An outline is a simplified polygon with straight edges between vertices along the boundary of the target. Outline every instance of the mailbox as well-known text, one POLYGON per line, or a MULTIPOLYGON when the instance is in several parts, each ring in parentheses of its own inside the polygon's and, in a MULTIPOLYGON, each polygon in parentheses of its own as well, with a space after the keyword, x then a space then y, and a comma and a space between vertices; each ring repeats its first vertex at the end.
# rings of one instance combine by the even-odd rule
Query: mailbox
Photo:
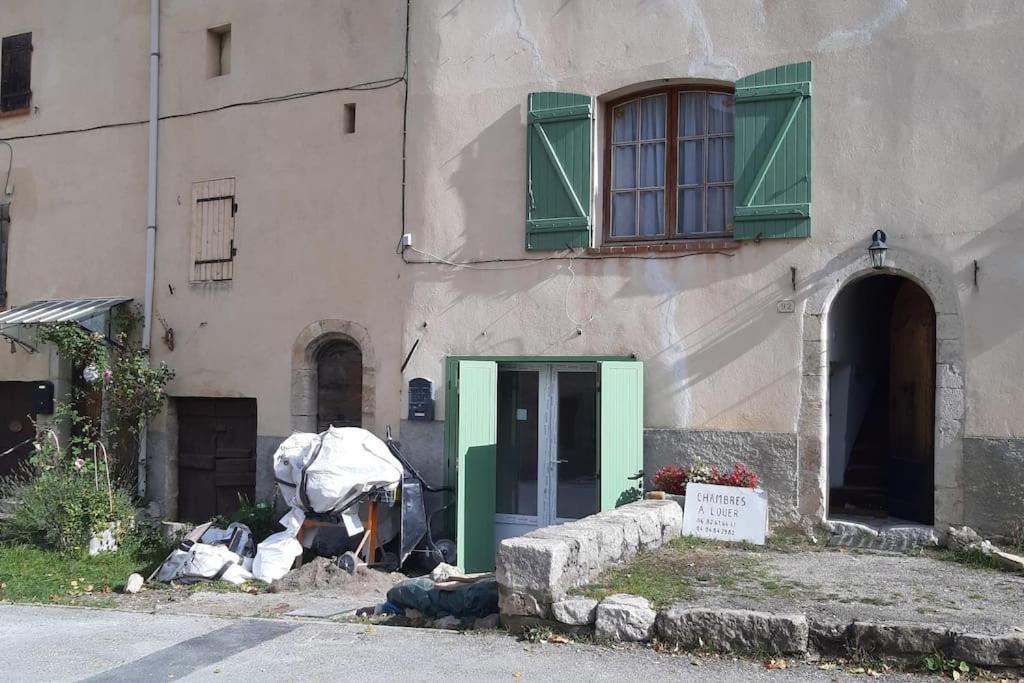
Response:
POLYGON ((409 381, 408 392, 409 409, 408 420, 413 421, 434 421, 434 405, 435 399, 433 382, 425 378, 415 378, 409 381))
POLYGON ((33 414, 38 415, 53 415, 55 406, 55 394, 53 382, 48 381, 43 381, 36 383, 33 387, 32 394, 33 414))

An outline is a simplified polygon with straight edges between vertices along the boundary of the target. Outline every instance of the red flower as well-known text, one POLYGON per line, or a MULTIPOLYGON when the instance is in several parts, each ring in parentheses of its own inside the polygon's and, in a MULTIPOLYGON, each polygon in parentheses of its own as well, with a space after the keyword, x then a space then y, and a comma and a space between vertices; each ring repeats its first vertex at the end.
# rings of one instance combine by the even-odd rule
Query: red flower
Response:
POLYGON ((686 485, 689 475, 686 469, 678 465, 668 465, 659 469, 655 474, 654 483, 657 490, 676 495, 684 495, 686 485))

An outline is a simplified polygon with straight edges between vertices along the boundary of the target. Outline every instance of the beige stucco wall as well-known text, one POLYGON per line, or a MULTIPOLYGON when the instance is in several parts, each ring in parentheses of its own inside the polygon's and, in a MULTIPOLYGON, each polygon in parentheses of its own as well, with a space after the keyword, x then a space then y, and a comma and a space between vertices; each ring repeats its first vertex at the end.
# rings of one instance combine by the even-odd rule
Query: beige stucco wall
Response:
MULTIPOLYGON (((176 332, 173 352, 163 343, 164 324, 154 319, 153 356, 178 371, 167 391, 173 396, 256 396, 259 434, 285 436, 291 431, 290 388, 293 344, 304 328, 319 320, 348 320, 367 328, 379 364, 378 381, 392 389, 376 391, 378 424, 397 424, 399 407, 397 359, 401 354, 399 264, 394 250, 400 234, 402 83, 385 89, 339 92, 160 121, 155 312, 176 332), (229 283, 190 285, 191 183, 223 177, 237 179, 235 278, 229 283), (343 134, 343 110, 346 103, 357 104, 356 133, 343 134)), ((163 0, 161 16, 161 117, 293 93, 331 89, 402 76, 405 2, 163 0), (207 29, 228 23, 232 25, 231 72, 219 78, 207 78, 207 29)), ((123 295, 142 300, 145 263, 146 125, 15 141, 8 289, 11 306, 40 298, 123 295)), ((0 138, 146 119, 148 112, 148 1, 104 0, 94 3, 18 0, 0 8, 5 34, 32 30, 34 47, 32 77, 34 111, 28 116, 0 120, 0 138)), ((39 361, 0 353, 0 374, 7 379, 40 372, 39 361)))
POLYGON ((552 261, 494 273, 432 265, 409 266, 415 277, 405 335, 406 344, 423 339, 405 375, 440 378, 448 354, 635 354, 647 364, 645 415, 647 426, 796 432, 799 408, 803 301, 834 284, 839 270, 865 251, 873 228, 886 229, 891 247, 911 252, 958 292, 963 323, 968 395, 966 433, 1024 435, 1024 413, 1012 391, 1023 372, 1024 250, 1020 238, 1024 184, 1024 102, 1011 86, 1023 55, 1024 7, 1016 3, 937 3, 872 0, 827 3, 742 1, 726 3, 625 0, 593 3, 538 0, 483 3, 414 3, 410 111, 410 205, 408 229, 422 250, 453 260, 532 257, 524 251, 525 105, 529 91, 560 90, 604 96, 638 83, 681 78, 729 81, 772 66, 807 60, 813 61, 813 236, 809 239, 744 244, 732 256, 704 255, 666 261, 609 259, 574 262, 552 261), (776 302, 787 297, 798 301, 795 314, 777 313, 776 302), (973 286, 973 259, 980 263, 979 288, 973 286), (797 267, 797 292, 790 287, 790 267, 797 267))

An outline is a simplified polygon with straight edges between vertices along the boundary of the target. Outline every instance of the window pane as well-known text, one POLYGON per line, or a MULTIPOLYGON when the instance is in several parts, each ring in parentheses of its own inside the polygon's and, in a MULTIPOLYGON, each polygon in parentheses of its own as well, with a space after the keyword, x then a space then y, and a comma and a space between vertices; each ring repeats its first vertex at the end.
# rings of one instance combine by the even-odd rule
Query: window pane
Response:
POLYGON ((699 233, 704 231, 703 220, 704 213, 703 200, 703 189, 681 189, 679 193, 679 201, 678 214, 679 222, 678 229, 681 234, 699 233))
POLYGON ((539 431, 539 372, 498 371, 497 384, 497 421, 498 427, 496 443, 496 513, 536 516, 538 509, 538 475, 539 431))
POLYGON ((733 221, 733 189, 729 187, 710 187, 708 191, 707 199, 708 203, 707 216, 708 224, 706 229, 710 232, 724 232, 733 221))
POLYGON ((664 187, 665 165, 665 143, 649 143, 640 145, 640 187, 664 187))
POLYGON ((633 100, 617 107, 613 110, 613 142, 635 141, 637 138, 637 101, 633 100))
POLYGON ((641 102, 641 139, 647 140, 656 139, 664 139, 666 135, 666 108, 667 98, 663 95, 653 97, 643 98, 641 102))
POLYGON ((698 184, 703 182, 704 161, 703 140, 681 141, 679 147, 678 172, 680 185, 698 184))
POLYGON ((680 95, 679 118, 679 136, 703 135, 705 131, 704 119, 705 115, 706 92, 685 92, 680 95))
POLYGON ((732 182, 734 165, 734 141, 732 137, 725 138, 708 138, 708 182, 732 182))
POLYGON ((733 96, 721 93, 710 93, 708 103, 708 115, 709 119, 708 126, 710 133, 730 133, 734 131, 734 123, 733 96))
POLYGON ((640 191, 640 234, 646 236, 664 234, 664 191, 640 191))
POLYGON ((630 236, 636 234, 636 195, 632 192, 613 193, 612 206, 612 236, 630 236))
POLYGON ((636 188, 636 147, 633 145, 613 146, 613 188, 619 189, 636 188))

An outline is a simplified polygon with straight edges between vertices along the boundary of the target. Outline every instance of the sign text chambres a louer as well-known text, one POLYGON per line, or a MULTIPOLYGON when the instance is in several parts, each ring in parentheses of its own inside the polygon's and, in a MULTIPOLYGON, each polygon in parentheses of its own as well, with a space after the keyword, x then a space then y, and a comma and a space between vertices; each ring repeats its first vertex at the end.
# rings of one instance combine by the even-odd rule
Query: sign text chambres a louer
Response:
POLYGON ((715 540, 745 541, 761 545, 765 543, 768 508, 766 495, 763 490, 692 483, 686 486, 682 534, 715 540))

